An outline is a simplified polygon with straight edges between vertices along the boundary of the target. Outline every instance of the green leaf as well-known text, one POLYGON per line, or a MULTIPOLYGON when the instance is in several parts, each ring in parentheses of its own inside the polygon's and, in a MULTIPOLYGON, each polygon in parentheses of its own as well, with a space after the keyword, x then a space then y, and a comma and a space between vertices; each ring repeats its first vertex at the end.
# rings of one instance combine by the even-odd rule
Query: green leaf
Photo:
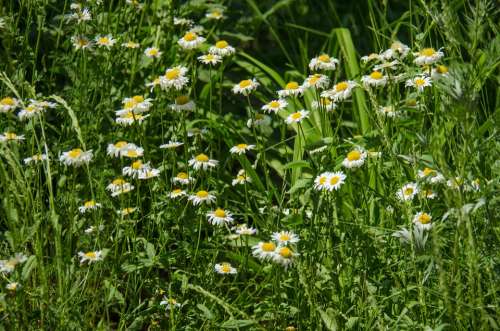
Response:
POLYGON ((243 327, 249 326, 257 323, 253 320, 239 320, 231 319, 227 321, 226 321, 220 325, 221 328, 230 329, 237 329, 243 327))

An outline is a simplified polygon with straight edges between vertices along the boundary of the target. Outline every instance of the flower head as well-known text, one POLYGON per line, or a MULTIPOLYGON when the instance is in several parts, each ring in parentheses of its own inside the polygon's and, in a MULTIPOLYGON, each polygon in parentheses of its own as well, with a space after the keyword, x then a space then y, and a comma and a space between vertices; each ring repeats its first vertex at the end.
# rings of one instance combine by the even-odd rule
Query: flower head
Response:
POLYGON ((217 208, 216 210, 211 211, 206 214, 208 219, 209 223, 213 225, 222 226, 225 224, 232 223, 234 219, 233 220, 232 214, 228 211, 221 208, 217 208))
POLYGON ((427 230, 429 230, 432 226, 432 222, 431 224, 432 218, 433 217, 429 214, 424 212, 419 212, 414 216, 413 221, 414 224, 422 229, 427 230))
POLYGON ((191 194, 188 198, 188 200, 192 202, 194 206, 198 205, 203 204, 210 204, 216 200, 215 196, 204 190, 200 190, 194 194, 191 194))
POLYGON ((333 99, 331 100, 335 101, 343 101, 350 97, 352 93, 352 90, 357 86, 355 82, 353 81, 343 81, 334 85, 332 89, 324 91, 321 93, 321 97, 333 99))
POLYGON ((335 70, 339 62, 338 59, 337 59, 326 54, 322 54, 312 59, 309 64, 309 68, 313 71, 318 70, 330 71, 335 70))
POLYGON ((218 40, 215 45, 209 48, 209 53, 223 57, 229 56, 235 53, 235 48, 229 45, 227 41, 223 40, 218 40))
POLYGON ((146 57, 151 58, 160 58, 162 54, 163 53, 156 47, 149 47, 145 49, 144 54, 146 57))
POLYGON ((224 262, 225 263, 215 264, 214 269, 217 273, 225 275, 226 274, 236 274, 237 272, 237 270, 233 267, 232 267, 230 263, 224 262))
POLYGON ((398 190, 396 194, 397 198, 401 201, 409 201, 413 199, 418 193, 419 189, 416 183, 406 183, 402 188, 398 190))
POLYGON ((159 77, 159 83, 160 87, 164 90, 168 90, 172 89, 179 90, 186 86, 189 81, 189 78, 185 76, 188 70, 186 67, 181 66, 178 66, 167 69, 164 75, 159 77))
POLYGON ((191 50, 199 47, 206 39, 203 37, 198 35, 194 32, 191 31, 186 33, 183 37, 178 40, 178 44, 184 49, 187 50, 191 50))
POLYGON ((359 148, 356 148, 348 153, 342 163, 343 166, 347 168, 356 168, 360 167, 364 164, 367 154, 365 151, 359 148))
POLYGON ((218 161, 213 159, 211 159, 205 154, 201 153, 189 160, 189 166, 193 167, 196 170, 201 170, 199 169, 205 170, 216 167, 218 163, 218 161))
POLYGON ((405 82, 405 86, 408 87, 414 87, 416 88, 418 92, 420 92, 424 91, 425 87, 433 86, 432 85, 432 81, 430 77, 424 76, 417 76, 416 78, 410 79, 405 82))
POLYGON ((255 78, 251 78, 253 79, 248 79, 240 81, 240 83, 236 84, 232 89, 233 93, 238 94, 242 94, 246 96, 250 94, 252 91, 256 90, 259 85, 260 85, 256 80, 255 78))
POLYGON ((92 150, 84 151, 80 148, 76 148, 66 152, 63 152, 59 159, 61 162, 68 166, 73 166, 78 167, 84 164, 89 164, 92 159, 93 155, 92 150))
POLYGON ((292 96, 298 96, 303 94, 304 90, 304 88, 294 81, 290 81, 292 82, 288 82, 285 86, 284 89, 277 91, 278 96, 281 98, 292 96))
POLYGON ((414 63, 418 65, 428 65, 433 64, 439 61, 444 55, 440 48, 437 52, 434 48, 425 48, 416 53, 415 52, 415 56, 414 63))
POLYGON ((246 153, 246 152, 255 148, 255 145, 251 145, 243 144, 244 143, 233 146, 230 150, 230 153, 235 154, 241 155, 246 153))
POLYGON ((283 99, 276 99, 278 100, 273 100, 266 104, 261 107, 262 110, 266 112, 272 113, 276 113, 283 109, 287 107, 288 105, 287 101, 283 99))
POLYGON ((303 119, 308 118, 310 112, 305 110, 300 110, 298 111, 293 113, 288 116, 285 121, 288 124, 296 123, 300 123, 303 119))
POLYGON ((80 259, 80 264, 87 262, 90 264, 101 260, 103 259, 102 251, 98 250, 100 251, 90 251, 85 253, 83 252, 79 252, 78 255, 80 259))

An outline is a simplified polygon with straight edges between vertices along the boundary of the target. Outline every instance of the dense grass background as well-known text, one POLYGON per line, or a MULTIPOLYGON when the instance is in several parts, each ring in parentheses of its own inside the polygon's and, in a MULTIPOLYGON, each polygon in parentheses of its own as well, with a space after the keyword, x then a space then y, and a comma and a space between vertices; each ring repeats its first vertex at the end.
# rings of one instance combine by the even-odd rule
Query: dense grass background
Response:
MULTIPOLYGON (((0 236, 0 260, 22 253, 29 258, 11 273, 3 272, 0 284, 0 328, 62 330, 98 329, 163 330, 294 330, 388 329, 405 330, 486 330, 499 328, 499 178, 500 172, 498 126, 500 103, 498 92, 500 51, 498 9, 494 1, 253 1, 145 1, 140 9, 121 0, 83 3, 92 12, 92 20, 78 25, 63 16, 71 12, 70 1, 1 1, 0 14, 1 97, 12 96, 29 104, 29 99, 45 99, 59 104, 41 117, 22 122, 12 113, 0 113, 0 131, 25 135, 25 142, 0 142, 0 236), (246 122, 289 81, 304 81, 310 59, 324 52, 340 59, 340 66, 331 76, 332 80, 359 79, 372 70, 360 60, 361 56, 386 50, 397 39, 416 51, 426 47, 443 48, 450 77, 436 82, 422 94, 416 94, 401 84, 371 93, 360 88, 331 115, 311 117, 300 126, 286 126, 283 119, 294 110, 310 107, 317 96, 310 91, 278 115, 272 115, 271 128, 251 130, 246 122), (234 238, 228 228, 216 228, 205 221, 210 207, 194 207, 185 200, 170 200, 171 178, 187 168, 187 160, 201 151, 220 162, 215 171, 189 174, 197 178, 190 191, 209 189, 218 197, 216 205, 233 211, 236 220, 259 229, 255 236, 234 238), (106 156, 106 146, 122 139, 144 147, 144 160, 163 170, 159 178, 146 181, 131 180, 137 188, 121 198, 112 198, 105 188, 130 161, 106 156), (204 26, 208 46, 223 38, 237 49, 235 56, 210 71, 195 59, 203 52, 185 53, 176 43, 186 30, 173 24, 174 17, 187 17, 204 26), (437 199, 417 198, 409 204, 396 200, 396 191, 409 182, 417 181, 417 171, 427 167, 438 170, 448 179, 461 177, 467 184, 479 178, 480 190, 437 185, 437 199), (176 114, 168 109, 177 94, 147 88, 145 84, 178 63, 189 67, 190 87, 184 90, 198 104, 195 112, 176 114), (251 246, 285 228, 300 235, 295 263, 287 269, 252 257, 251 246), (113 121, 124 97, 147 95, 154 102, 150 116, 142 125, 121 128, 113 121), (410 229, 413 215, 421 210, 433 214, 433 228, 421 239, 403 243, 392 235, 403 227, 410 229), (120 40, 109 50, 75 51, 70 38, 76 34, 90 37, 109 33, 120 40), (348 178, 340 190, 329 194, 313 190, 313 180, 320 172, 343 170, 348 178), (382 153, 354 171, 342 168, 341 162, 354 145, 382 153), (57 160, 61 153, 77 147, 93 150, 94 156, 88 167, 66 167, 57 160), (262 84, 248 99, 230 92, 234 84, 253 76, 262 84), (104 250, 104 260, 88 265, 79 263, 78 251, 104 250), (405 115, 393 120, 377 116, 378 105, 395 104, 405 115), (228 152, 231 147, 242 142, 260 145, 258 149, 238 158, 228 152), (215 4, 226 6, 224 21, 209 21, 203 15, 215 4), (213 272, 214 264, 228 260, 238 271, 237 275, 220 275, 213 272), (22 159, 47 150, 51 161, 27 167, 22 159), (254 180, 247 186, 231 186, 231 182, 242 167, 254 180), (91 198, 104 206, 91 213, 79 214, 78 207, 91 198), (155 45, 164 53, 159 59, 144 58, 143 49, 155 45), (172 138, 186 142, 178 151, 158 148, 172 138), (174 297, 182 306, 167 311, 160 301, 174 297), (130 39, 141 44, 137 50, 119 46, 130 39), (116 212, 128 206, 139 210, 126 217, 116 212), (103 226, 102 231, 86 234, 88 226, 103 226), (20 283, 15 291, 5 288, 11 282, 20 283)), ((399 71, 410 76, 421 70, 408 61, 399 71)))

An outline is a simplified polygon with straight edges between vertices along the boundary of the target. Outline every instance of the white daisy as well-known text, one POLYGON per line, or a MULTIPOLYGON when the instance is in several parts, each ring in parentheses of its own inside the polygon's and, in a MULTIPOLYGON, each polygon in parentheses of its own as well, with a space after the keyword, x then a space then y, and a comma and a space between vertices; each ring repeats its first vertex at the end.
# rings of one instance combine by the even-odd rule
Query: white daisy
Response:
POLYGON ((255 145, 239 144, 235 146, 234 146, 230 149, 230 153, 235 154, 241 155, 246 153, 246 152, 255 148, 255 145))
POLYGON ((246 184, 244 183, 249 183, 251 182, 251 178, 248 176, 246 174, 245 170, 241 169, 238 173, 235 179, 232 180, 232 186, 241 185, 246 184))
POLYGON ((324 108, 327 112, 331 112, 335 110, 337 108, 337 104, 329 99, 327 98, 320 98, 320 102, 316 101, 313 101, 311 104, 312 108, 316 110, 317 109, 324 108))
POLYGON ((140 147, 139 147, 132 143, 128 143, 120 152, 120 156, 130 158, 135 158, 142 157, 144 152, 144 149, 140 147))
POLYGON ((418 92, 420 92, 424 91, 425 87, 428 87, 432 86, 432 80, 430 77, 426 76, 417 76, 416 78, 410 79, 405 82, 405 86, 408 87, 414 87, 416 88, 418 92))
POLYGON ((133 178, 138 178, 140 174, 150 168, 150 167, 149 163, 144 164, 141 160, 136 160, 129 166, 124 167, 122 170, 122 175, 127 176, 129 176, 133 178))
POLYGON ((214 8, 214 9, 209 10, 205 15, 206 18, 210 20, 220 20, 224 18, 223 11, 223 10, 218 8, 214 8))
POLYGON ((224 57, 229 56, 235 53, 235 48, 231 46, 224 40, 218 40, 215 45, 209 48, 209 53, 217 55, 224 57))
POLYGON ((403 58, 407 56, 410 50, 410 48, 406 45, 398 41, 395 41, 390 47, 390 48, 383 52, 380 56, 382 59, 387 60, 391 60, 392 58, 396 58, 400 57, 403 58))
POLYGON ((196 170, 201 170, 199 169, 205 170, 216 167, 218 163, 218 161, 213 159, 211 159, 206 155, 202 153, 198 155, 189 160, 189 166, 193 167, 196 170))
POLYGON ((287 231, 282 231, 280 232, 274 232, 271 237, 271 238, 277 242, 279 246, 285 246, 289 244, 294 244, 300 241, 299 236, 294 233, 295 232, 287 231))
POLYGON ((352 90, 358 85, 353 81, 345 81, 335 84, 332 89, 324 91, 321 93, 321 97, 329 98, 333 100, 334 101, 341 101, 345 100, 351 96, 352 92, 352 90))
POLYGON ((252 255, 262 260, 268 260, 272 259, 277 247, 273 242, 259 242, 259 243, 252 247, 252 255))
POLYGON ((326 54, 323 54, 319 56, 312 59, 309 64, 309 68, 313 71, 317 70, 321 70, 330 71, 335 70, 339 62, 338 59, 337 59, 326 54))
POLYGON ((239 235, 253 235, 257 233, 257 231, 255 228, 249 227, 245 224, 242 224, 235 227, 234 226, 235 233, 239 235))
POLYGON ((447 78, 449 75, 449 70, 447 66, 443 65, 438 65, 432 69, 431 74, 431 78, 435 80, 437 80, 443 78, 447 78))
POLYGON ((298 254, 294 252, 291 248, 284 246, 282 247, 278 247, 272 256, 272 260, 276 263, 280 264, 286 268, 291 265, 294 261, 294 259, 298 254))
POLYGON ((0 134, 0 142, 8 142, 13 141, 18 142, 24 140, 26 140, 25 139, 24 135, 17 135, 16 133, 12 132, 5 132, 2 134, 0 134))
POLYGON ((221 62, 222 62, 222 58, 218 55, 213 54, 209 53, 198 57, 198 59, 201 63, 211 65, 215 65, 221 62))
POLYGON ((261 107, 262 110, 266 112, 272 113, 276 113, 281 110, 287 107, 288 105, 287 101, 283 99, 276 99, 278 100, 273 100, 266 104, 261 107))
POLYGON ((430 168, 427 167, 422 170, 419 170, 417 174, 418 177, 433 184, 440 183, 444 182, 445 180, 444 176, 439 172, 430 168))
POLYGON ((192 202, 194 206, 198 205, 203 204, 210 204, 216 200, 215 196, 204 190, 200 190, 194 194, 189 195, 188 200, 192 202))
POLYGON ((132 191, 135 187, 123 179, 119 178, 115 179, 113 182, 106 187, 107 190, 111 192, 112 197, 115 197, 121 194, 126 193, 132 191))
POLYGON ((96 36, 95 41, 96 44, 101 47, 105 47, 108 49, 110 49, 116 43, 116 39, 113 39, 112 35, 108 34, 109 35, 100 35, 96 36))
POLYGON ((71 41, 76 51, 77 50, 91 50, 93 46, 93 42, 88 39, 87 37, 83 36, 72 36, 71 39, 71 41))
POLYGON ((379 71, 373 71, 370 75, 366 75, 361 78, 362 84, 366 87, 381 87, 386 85, 387 83, 388 78, 384 74, 379 71))
POLYGON ((330 79, 325 75, 321 74, 315 74, 308 76, 304 81, 302 85, 302 89, 310 88, 323 89, 327 88, 330 83, 330 79))
POLYGON ((343 184, 345 182, 346 176, 343 172, 339 171, 340 172, 325 172, 317 176, 314 181, 314 188, 317 190, 325 190, 329 191, 338 190, 343 184))
POLYGON ((444 57, 444 53, 443 53, 440 48, 437 52, 434 48, 425 48, 414 54, 415 56, 414 63, 418 65, 429 65, 433 64, 437 62, 443 57, 444 57))
POLYGON ((401 201, 409 201, 413 199, 418 193, 419 189, 416 183, 406 183, 402 188, 398 190, 396 194, 397 198, 401 201))
POLYGON ((431 229, 432 225, 431 220, 432 220, 432 216, 429 214, 424 212, 420 212, 416 214, 413 219, 413 223, 417 226, 422 229, 427 230, 431 229))
POLYGON ((160 58, 162 54, 162 52, 156 47, 149 47, 145 49, 144 54, 146 57, 151 58, 160 58))
POLYGON ((293 113, 288 116, 285 121, 288 124, 296 123, 300 123, 303 119, 308 118, 310 112, 305 110, 300 110, 298 111, 293 113))
POLYGON ((191 50, 199 47, 206 39, 203 37, 198 35, 194 32, 187 32, 183 37, 178 40, 178 44, 184 49, 187 50, 191 50))
POLYGON ((284 86, 286 87, 282 90, 277 91, 278 96, 281 98, 292 96, 298 96, 303 94, 304 90, 304 88, 294 81, 291 81, 284 86))
POLYGON ((225 263, 215 264, 214 268, 217 273, 222 274, 236 274, 237 272, 237 270, 233 267, 232 267, 230 263, 224 262, 225 263))
POLYGON ((88 164, 92 159, 93 155, 92 150, 84 151, 80 148, 76 148, 66 152, 63 152, 61 156, 59 158, 60 162, 61 162, 68 166, 73 166, 78 167, 84 164, 88 164))
POLYGON ((26 107, 22 109, 21 110, 17 115, 18 116, 20 120, 24 120, 33 118, 34 117, 42 114, 45 110, 44 108, 35 106, 34 104, 31 104, 26 107))
POLYGON ((149 167, 147 167, 140 172, 138 176, 138 179, 143 180, 145 180, 158 177, 160 176, 160 169, 149 167))
POLYGON ((182 142, 174 141, 170 140, 167 144, 163 144, 159 146, 162 149, 174 149, 183 145, 183 143, 182 142))
POLYGON ((361 61, 364 63, 370 62, 371 61, 380 60, 380 55, 376 53, 371 53, 371 54, 361 57, 361 61))
POLYGON ((206 215, 210 224, 219 226, 223 226, 225 224, 232 223, 234 219, 233 219, 232 215, 229 211, 219 208, 216 209, 216 210, 208 212, 206 215))
POLYGON ((87 212, 88 211, 95 210, 102 207, 102 205, 101 204, 96 202, 93 200, 88 200, 90 201, 85 201, 83 205, 78 207, 80 213, 83 214, 87 212))
POLYGON ((395 106, 380 106, 378 109, 378 113, 384 117, 393 118, 400 116, 400 112, 396 110, 395 106))
POLYGON ((178 66, 167 69, 164 75, 159 77, 159 83, 160 87, 164 90, 168 90, 173 88, 177 90, 181 90, 182 88, 186 86, 189 81, 189 78, 185 76, 188 70, 186 67, 181 66, 178 66))
POLYGON ((166 310, 170 310, 176 308, 180 308, 181 306, 182 305, 175 300, 176 299, 170 298, 163 298, 165 299, 160 302, 160 305, 164 305, 166 310))
POLYGON ((16 99, 11 97, 5 97, 0 100, 0 113, 5 113, 10 112, 14 110, 18 107, 19 103, 20 102, 16 99))
POLYGON ((122 152, 127 150, 127 148, 129 144, 125 141, 119 141, 114 144, 108 144, 107 149, 107 155, 110 156, 116 157, 120 157, 122 152))
POLYGON ((173 111, 177 112, 188 111, 192 111, 194 110, 196 106, 194 102, 195 101, 190 100, 189 96, 185 95, 181 95, 177 97, 176 96, 174 103, 169 105, 169 106, 173 111))
POLYGON ((191 177, 185 172, 179 172, 176 176, 172 178, 172 182, 175 184, 182 184, 186 185, 195 180, 191 177))
POLYGON ((90 264, 101 260, 103 259, 102 251, 90 251, 90 252, 83 253, 85 252, 79 252, 78 255, 80 259, 80 264, 87 262, 90 264))
POLYGON ((175 189, 168 193, 169 198, 173 199, 188 195, 187 194, 186 191, 181 189, 175 189))
POLYGON ((132 41, 127 41, 129 42, 123 43, 121 45, 122 47, 131 49, 135 49, 140 47, 140 44, 132 41))
POLYGON ((246 96, 250 94, 252 91, 256 90, 259 85, 260 85, 256 80, 255 78, 251 79, 248 79, 240 81, 240 83, 236 84, 232 89, 233 93, 236 94, 242 94, 246 96))
POLYGON ((367 155, 366 151, 363 150, 359 148, 356 148, 348 153, 345 159, 343 160, 342 165, 347 168, 356 168, 361 167, 364 163, 367 155))
POLYGON ((46 154, 36 154, 32 156, 27 158, 24 158, 23 162, 27 165, 33 163, 37 163, 48 159, 46 154))

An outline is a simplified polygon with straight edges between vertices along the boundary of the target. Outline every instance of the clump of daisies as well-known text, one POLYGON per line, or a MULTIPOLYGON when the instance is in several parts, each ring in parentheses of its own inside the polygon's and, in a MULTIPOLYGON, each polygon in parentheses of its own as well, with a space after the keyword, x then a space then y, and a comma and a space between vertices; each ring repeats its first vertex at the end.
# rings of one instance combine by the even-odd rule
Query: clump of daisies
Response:
POLYGON ((288 268, 295 260, 298 255, 296 248, 296 245, 300 240, 298 235, 291 231, 282 230, 282 231, 273 233, 270 241, 264 242, 260 242, 252 247, 252 255, 263 261, 270 261, 288 268))

